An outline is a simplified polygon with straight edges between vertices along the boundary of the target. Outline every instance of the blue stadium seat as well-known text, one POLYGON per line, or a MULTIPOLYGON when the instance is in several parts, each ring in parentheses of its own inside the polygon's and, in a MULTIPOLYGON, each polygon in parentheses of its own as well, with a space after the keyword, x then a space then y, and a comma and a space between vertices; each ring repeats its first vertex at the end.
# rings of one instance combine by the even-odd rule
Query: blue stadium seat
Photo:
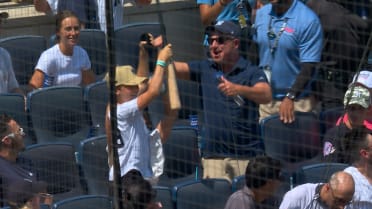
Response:
POLYGON ((47 182, 47 192, 53 195, 53 201, 59 201, 67 198, 85 194, 80 182, 79 169, 75 157, 75 150, 71 143, 41 143, 26 147, 24 151, 19 154, 18 162, 21 166, 35 174, 38 180, 47 182))
POLYGON ((324 135, 327 131, 328 130, 335 126, 337 121, 345 112, 345 110, 343 106, 339 106, 341 107, 337 107, 329 109, 324 110, 319 113, 319 119, 321 123, 321 133, 324 135))
POLYGON ((23 128, 26 135, 24 138, 24 142, 26 146, 29 145, 34 144, 34 140, 29 131, 29 127, 28 118, 25 106, 25 99, 23 95, 19 94, 16 94, 10 93, 8 94, 0 94, 0 114, 4 113, 10 116, 16 120, 19 125, 23 128))
MULTIPOLYGON (((147 33, 151 33, 155 37, 161 34, 165 31, 164 25, 154 22, 156 23, 139 23, 127 24, 122 26, 118 28, 114 31, 114 35, 115 39, 114 38, 116 61, 116 65, 132 65, 136 70, 138 63, 138 45, 142 34, 147 33)), ((154 68, 154 62, 156 59, 156 49, 150 55, 150 70, 154 68)))
POLYGON ((83 95, 83 88, 76 86, 55 86, 32 91, 28 95, 27 106, 33 131, 36 137, 37 143, 56 142, 71 142, 75 147, 77 151, 81 140, 87 138, 90 130, 89 117, 85 105, 83 95))
POLYGON ((311 164, 300 167, 294 174, 293 176, 293 180, 294 186, 301 184, 308 183, 321 183, 328 182, 329 179, 332 174, 338 171, 342 171, 343 170, 350 165, 346 164, 340 163, 314 163, 316 164, 311 164))
POLYGON ((88 54, 91 61, 92 67, 92 69, 95 73, 97 77, 97 81, 103 78, 105 73, 106 73, 106 62, 107 58, 106 47, 105 33, 103 31, 96 29, 84 29, 80 31, 79 43, 78 44, 87 51, 88 54))
POLYGON ((271 157, 282 161, 286 168, 293 171, 297 167, 307 162, 316 161, 320 155, 322 144, 321 146, 320 122, 318 118, 314 113, 308 112, 295 112, 295 121, 289 124, 285 124, 280 120, 279 115, 273 115, 263 119, 260 123, 261 134, 265 149, 266 154, 271 157))
POLYGON ((105 117, 106 109, 109 99, 109 91, 105 81, 97 81, 99 82, 92 83, 85 87, 84 94, 84 99, 87 105, 88 112, 90 113, 91 125, 91 131, 90 135, 93 136, 102 135, 100 134, 105 134, 105 117))
POLYGON ((54 203, 51 209, 112 209, 114 208, 110 197, 102 195, 81 195, 83 196, 78 196, 70 198, 60 201, 54 203))
POLYGON ((231 188, 231 183, 224 179, 204 179, 202 180, 192 181, 188 181, 182 182, 174 186, 174 197, 176 201, 176 208, 179 209, 223 209, 227 200, 232 193, 231 188))
POLYGON ((164 173, 160 179, 159 185, 168 186, 172 186, 178 182, 193 179, 198 179, 200 176, 200 170, 201 158, 198 151, 198 143, 197 132, 194 128, 184 126, 180 127, 175 126, 172 130, 170 135, 167 140, 163 145, 163 149, 165 158, 164 173))
POLYGON ((108 155, 106 151, 107 140, 106 139, 106 135, 100 135, 83 140, 80 144, 79 157, 79 163, 81 167, 82 172, 82 176, 85 181, 87 186, 88 194, 95 195, 108 195, 109 187, 109 181, 108 173, 109 175, 108 159, 108 155))
POLYGON ((175 204, 173 200, 173 196, 172 189, 168 187, 160 186, 153 186, 153 188, 156 192, 156 201, 160 202, 161 203, 163 207, 161 208, 166 209, 175 209, 175 204))
POLYGON ((27 86, 30 79, 33 74, 34 69, 41 54, 47 47, 46 40, 43 36, 29 35, 21 35, 19 36, 13 36, 5 38, 0 39, 0 47, 5 48, 10 54, 12 59, 13 67, 17 81, 18 81, 21 87, 27 86))

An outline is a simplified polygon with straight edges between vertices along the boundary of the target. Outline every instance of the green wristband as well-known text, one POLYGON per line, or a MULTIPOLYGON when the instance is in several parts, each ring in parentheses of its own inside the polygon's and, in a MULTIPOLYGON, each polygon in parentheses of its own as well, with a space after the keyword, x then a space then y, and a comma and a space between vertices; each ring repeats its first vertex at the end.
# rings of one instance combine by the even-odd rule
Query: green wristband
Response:
POLYGON ((165 61, 161 60, 157 60, 156 65, 158 65, 164 68, 168 65, 167 64, 165 61))

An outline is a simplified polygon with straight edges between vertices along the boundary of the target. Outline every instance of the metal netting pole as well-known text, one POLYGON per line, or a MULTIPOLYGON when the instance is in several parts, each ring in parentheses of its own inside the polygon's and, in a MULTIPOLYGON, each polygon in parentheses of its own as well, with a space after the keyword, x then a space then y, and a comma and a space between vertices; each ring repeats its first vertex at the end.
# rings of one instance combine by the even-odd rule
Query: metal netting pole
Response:
POLYGON ((115 55, 114 34, 113 11, 113 7, 112 0, 105 0, 105 5, 106 31, 106 45, 107 57, 106 68, 109 72, 110 84, 110 110, 111 126, 112 150, 111 150, 113 162, 113 186, 112 184, 113 192, 113 203, 114 209, 123 209, 121 194, 122 189, 121 186, 121 181, 120 166, 117 148, 118 150, 117 138, 117 134, 121 134, 117 132, 116 100, 115 89, 115 68, 116 64, 115 55))

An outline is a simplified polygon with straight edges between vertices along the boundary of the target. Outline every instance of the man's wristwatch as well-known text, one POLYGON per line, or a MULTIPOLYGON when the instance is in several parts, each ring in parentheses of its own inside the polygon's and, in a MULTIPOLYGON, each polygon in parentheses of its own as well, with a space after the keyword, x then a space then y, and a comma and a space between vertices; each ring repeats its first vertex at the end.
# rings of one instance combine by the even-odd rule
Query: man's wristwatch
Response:
POLYGON ((295 100, 295 94, 290 92, 288 92, 285 97, 286 97, 291 100, 295 100))

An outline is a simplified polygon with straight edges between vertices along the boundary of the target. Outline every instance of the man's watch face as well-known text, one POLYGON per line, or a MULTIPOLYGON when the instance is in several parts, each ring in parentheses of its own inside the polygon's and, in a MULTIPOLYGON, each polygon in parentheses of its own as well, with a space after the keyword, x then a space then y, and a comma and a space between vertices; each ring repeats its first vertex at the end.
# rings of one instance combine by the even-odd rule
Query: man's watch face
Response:
POLYGON ((292 100, 296 99, 295 98, 295 95, 292 93, 288 93, 287 92, 286 97, 292 100))

